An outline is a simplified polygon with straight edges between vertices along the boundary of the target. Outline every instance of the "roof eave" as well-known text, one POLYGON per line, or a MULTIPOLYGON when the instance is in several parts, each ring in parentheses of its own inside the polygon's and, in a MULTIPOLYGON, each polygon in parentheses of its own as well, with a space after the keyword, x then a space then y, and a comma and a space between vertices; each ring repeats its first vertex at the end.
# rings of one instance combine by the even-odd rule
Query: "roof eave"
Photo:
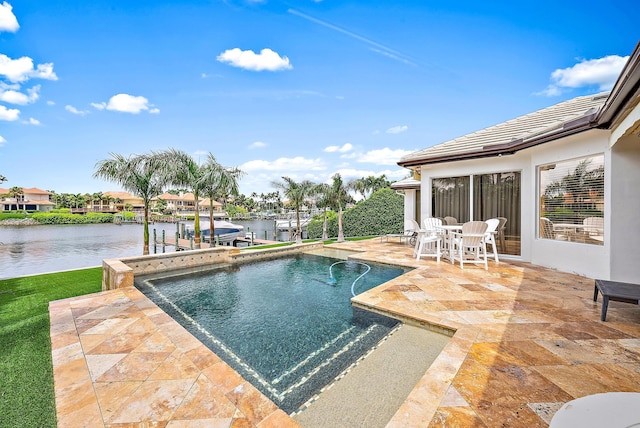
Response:
POLYGON ((597 123, 595 122, 596 112, 565 123, 562 127, 554 131, 526 139, 518 139, 508 143, 486 146, 480 151, 475 151, 429 158, 420 158, 404 161, 399 161, 398 165, 404 167, 409 167, 422 165, 483 158, 492 157, 497 157, 505 155, 511 155, 519 151, 561 138, 576 134, 596 127, 597 123))
POLYGON ((607 129, 617 118, 629 101, 640 88, 640 42, 638 42, 628 61, 625 65, 612 90, 596 118, 599 127, 607 129))

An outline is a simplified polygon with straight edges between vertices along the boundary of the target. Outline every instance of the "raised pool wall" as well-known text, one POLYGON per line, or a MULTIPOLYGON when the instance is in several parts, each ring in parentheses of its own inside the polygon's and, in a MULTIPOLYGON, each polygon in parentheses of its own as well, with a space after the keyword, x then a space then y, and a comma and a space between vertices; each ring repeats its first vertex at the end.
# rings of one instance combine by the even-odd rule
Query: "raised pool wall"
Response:
POLYGON ((238 248, 230 247, 218 247, 194 250, 122 258, 104 259, 103 264, 102 291, 134 286, 134 276, 153 274, 189 268, 194 268, 227 264, 236 264, 250 262, 303 252, 324 247, 322 242, 317 243, 297 244, 281 247, 262 249, 255 249, 242 251, 238 248))

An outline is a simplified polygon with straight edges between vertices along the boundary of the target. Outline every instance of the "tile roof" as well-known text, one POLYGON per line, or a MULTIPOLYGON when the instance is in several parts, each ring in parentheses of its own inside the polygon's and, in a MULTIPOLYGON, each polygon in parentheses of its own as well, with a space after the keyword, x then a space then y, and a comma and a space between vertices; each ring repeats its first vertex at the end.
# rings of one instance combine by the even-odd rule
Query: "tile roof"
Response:
POLYGON ((606 101, 608 93, 578 97, 496 125, 477 131, 407 155, 401 158, 398 164, 402 166, 407 166, 445 161, 457 160, 470 157, 474 155, 485 156, 492 151, 508 148, 516 143, 554 134, 572 127, 574 123, 582 123, 581 119, 586 121, 595 116, 606 101))

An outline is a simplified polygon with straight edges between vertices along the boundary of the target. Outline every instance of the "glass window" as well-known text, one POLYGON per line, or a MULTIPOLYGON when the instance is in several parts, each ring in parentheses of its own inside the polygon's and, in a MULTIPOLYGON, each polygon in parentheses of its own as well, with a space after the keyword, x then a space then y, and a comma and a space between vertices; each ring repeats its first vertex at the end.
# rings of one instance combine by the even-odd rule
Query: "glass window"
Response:
POLYGON ((498 173, 478 175, 473 176, 474 201, 473 206, 474 220, 486 220, 492 218, 498 218, 501 222, 496 236, 500 254, 520 255, 520 246, 521 226, 520 222, 521 214, 521 172, 507 172, 505 173, 498 173))
POLYGON ((454 218, 460 223, 466 222, 470 220, 470 176, 464 176, 462 177, 438 178, 432 180, 432 216, 441 218, 450 217, 454 218))
POLYGON ((544 239, 550 239, 598 245, 604 245, 604 154, 592 156, 543 165, 538 167, 539 192, 539 218, 538 237, 544 239))

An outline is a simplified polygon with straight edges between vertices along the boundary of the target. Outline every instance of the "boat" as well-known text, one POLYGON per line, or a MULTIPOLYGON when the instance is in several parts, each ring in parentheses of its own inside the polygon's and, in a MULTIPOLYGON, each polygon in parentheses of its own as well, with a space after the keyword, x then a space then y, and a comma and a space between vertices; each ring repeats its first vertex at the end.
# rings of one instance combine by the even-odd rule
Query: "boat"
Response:
MULTIPOLYGON (((296 219, 290 219, 285 220, 276 220, 276 226, 277 230, 283 231, 287 231, 290 229, 295 230, 297 226, 296 219)), ((307 226, 311 220, 311 218, 300 218, 300 226, 302 230, 306 230, 307 226)))
MULTIPOLYGON (((232 242, 239 237, 244 237, 244 226, 235 224, 224 220, 214 220, 214 237, 217 237, 218 242, 223 243, 227 243, 232 242)), ((210 226, 208 217, 200 218, 200 228, 205 240, 209 241, 210 231, 210 226)), ((194 225, 189 223, 186 227, 187 236, 193 236, 194 230, 194 225)))

